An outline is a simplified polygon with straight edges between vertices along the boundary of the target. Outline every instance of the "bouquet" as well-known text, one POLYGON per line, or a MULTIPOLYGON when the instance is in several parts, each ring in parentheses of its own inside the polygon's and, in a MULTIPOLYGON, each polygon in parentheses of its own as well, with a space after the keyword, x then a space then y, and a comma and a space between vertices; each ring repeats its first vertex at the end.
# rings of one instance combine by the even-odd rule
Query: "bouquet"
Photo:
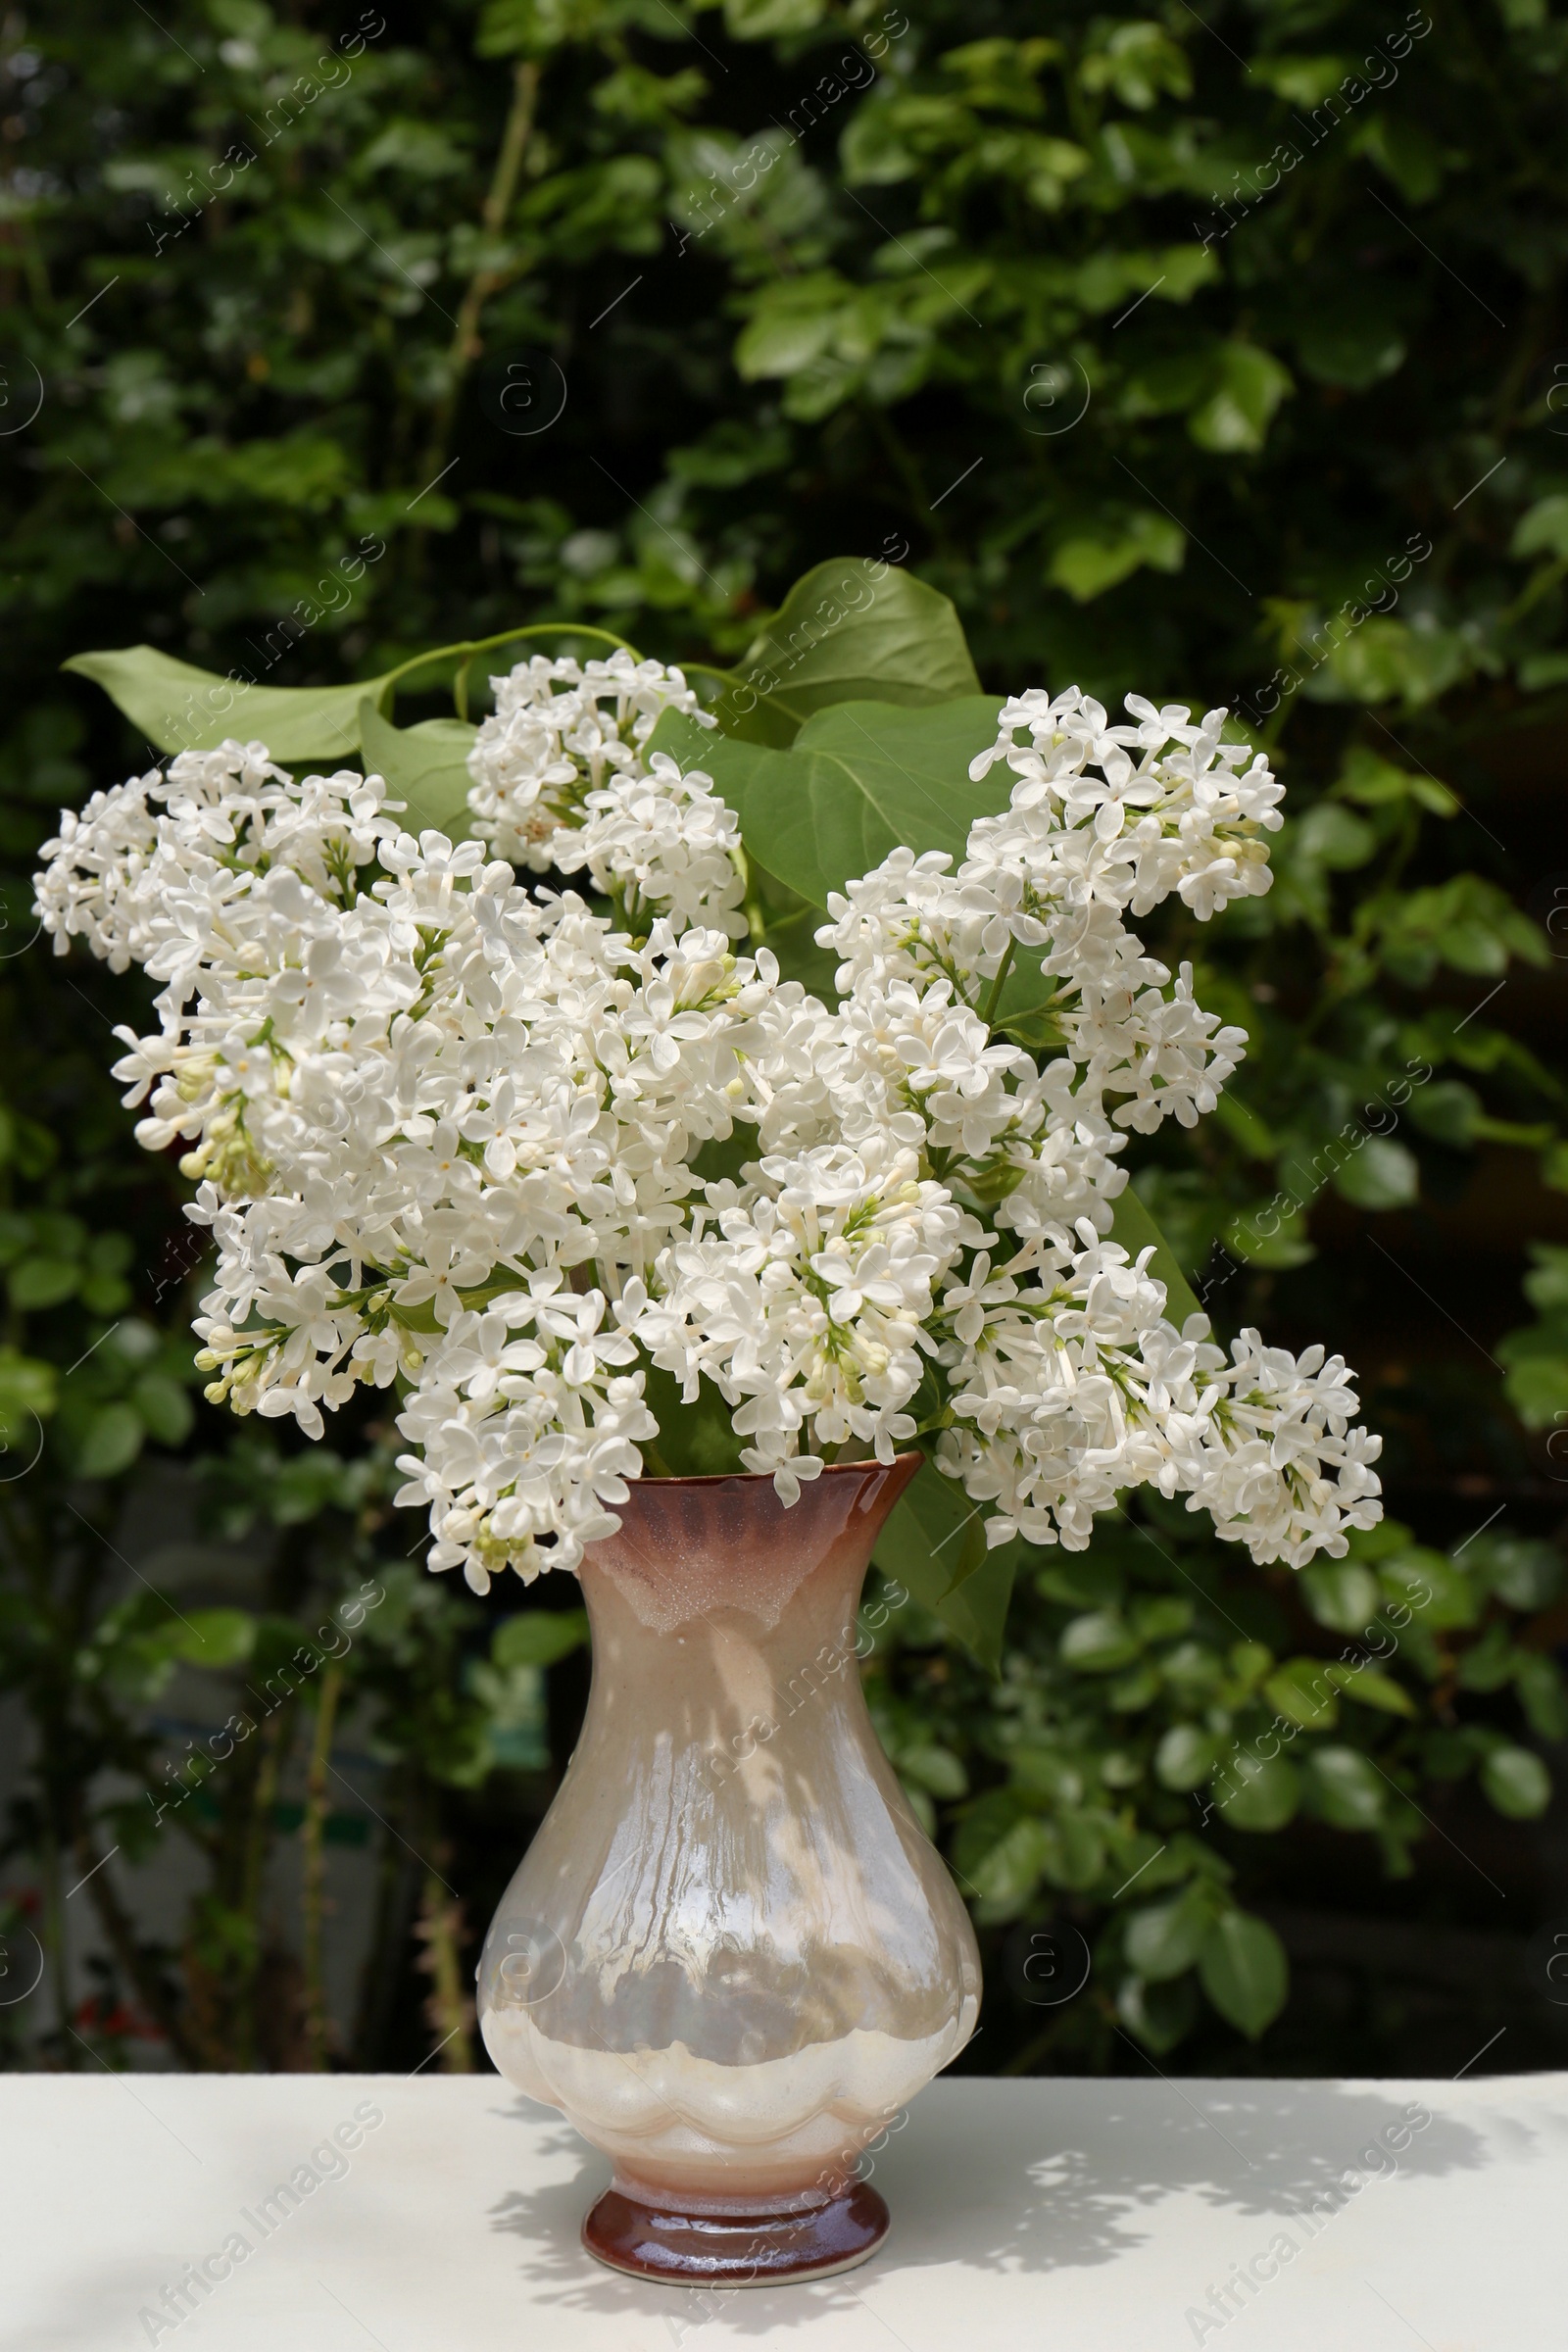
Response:
POLYGON ((312 1438, 363 1383, 399 1391, 404 1502, 428 1507, 432 1566, 486 1592, 492 1575, 575 1567, 639 1477, 668 1474, 674 1421, 700 1404, 719 1420, 737 1468, 769 1475, 786 1504, 828 1464, 920 1448, 966 1494, 988 1543, 1087 1547, 1097 1516, 1140 1485, 1181 1495, 1258 1560, 1300 1564, 1379 1518, 1377 1454, 1342 1358, 1272 1348, 1249 1328, 1224 1350, 1200 1314, 1173 1323, 1152 1255, 1111 1238, 1128 1136, 1208 1113, 1246 1048, 1129 927, 1175 892, 1199 920, 1266 888, 1282 792, 1262 755, 1224 737, 1225 714, 1129 697, 1120 720, 1076 688, 1006 699, 966 781, 997 786, 960 858, 903 845, 826 898, 816 942, 837 960, 832 1000, 780 972, 738 817, 694 753, 713 727, 681 671, 619 650, 602 661, 531 657, 492 679, 494 710, 470 735, 466 827, 405 829, 406 808, 377 772, 291 773, 259 740, 189 751, 64 814, 37 880, 37 909, 60 954, 75 936, 119 971, 137 963, 161 984, 156 1034, 122 1029, 121 1078, 149 1151, 183 1143, 189 1217, 212 1232, 218 1267, 195 1326, 214 1402, 295 1421, 312 1438), (1031 1020, 1003 1019, 1024 977, 1031 1020))

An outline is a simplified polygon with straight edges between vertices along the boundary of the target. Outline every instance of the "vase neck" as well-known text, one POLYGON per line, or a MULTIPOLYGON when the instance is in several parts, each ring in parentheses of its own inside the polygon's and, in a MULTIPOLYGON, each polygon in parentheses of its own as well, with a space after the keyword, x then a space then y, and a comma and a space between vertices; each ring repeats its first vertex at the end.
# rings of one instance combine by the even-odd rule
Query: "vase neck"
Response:
POLYGON ((893 1506, 921 1464, 912 1453, 888 1464, 858 1463, 827 1469, 786 1507, 767 1476, 699 1479, 649 1479, 632 1482, 617 1535, 588 1545, 581 1568, 584 1593, 595 1624, 628 1615, 651 1634, 665 1635, 701 1621, 764 1640, 808 1589, 816 1607, 853 1607, 874 1544, 893 1506))

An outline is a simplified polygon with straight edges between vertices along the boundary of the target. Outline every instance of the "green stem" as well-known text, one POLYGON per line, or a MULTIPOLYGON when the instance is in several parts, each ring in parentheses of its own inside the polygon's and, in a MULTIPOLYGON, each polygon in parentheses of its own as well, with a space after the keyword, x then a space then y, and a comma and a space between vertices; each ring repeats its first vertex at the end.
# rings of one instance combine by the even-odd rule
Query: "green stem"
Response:
MULTIPOLYGON (((447 360, 446 380, 436 414, 426 460, 427 472, 438 477, 444 464, 458 398, 470 366, 483 350, 477 327, 485 305, 511 274, 506 269, 479 268, 473 274, 462 300, 447 360)), ((514 69, 513 94, 492 181, 480 214, 483 227, 488 237, 498 239, 504 229, 533 126, 541 71, 537 60, 519 59, 514 69)))
POLYGON ((503 645, 537 636, 577 636, 591 638, 627 651, 635 662, 643 660, 637 648, 621 635, 594 625, 570 621, 520 625, 478 640, 456 642, 417 654, 385 674, 379 682, 375 706, 380 715, 389 715, 397 684, 412 673, 463 656, 459 678, 464 678, 475 656, 503 645))
POLYGON ((1010 940, 994 980, 992 987, 980 1015, 989 1031, 1014 957, 1016 942, 1010 940))
MULTIPOLYGON (((436 1860, 427 1864, 415 1936, 424 1948, 416 1961, 416 1969, 431 1978, 431 1989, 422 2010, 434 2038, 431 2053, 443 2073, 467 2074, 475 2071, 472 2032, 476 2007, 467 1987, 462 1958, 466 1931, 463 1905, 440 1877, 437 1866, 449 1860, 450 1847, 433 1836, 437 1823, 432 1818, 422 1825, 421 1842, 436 1860)), ((433 1814, 433 1804, 420 1808, 428 1816, 433 1814)))
POLYGON ((187 2033, 178 2007, 171 1998, 156 1961, 139 1946, 133 1920, 120 1900, 102 1857, 95 1853, 90 1834, 82 1827, 75 1838, 75 1866, 91 1888, 91 1899, 102 1928, 129 1984, 182 2065, 193 2072, 201 2069, 202 2056, 187 2033))
POLYGON ((256 2038, 256 1995, 259 1971, 264 1872, 273 1830, 273 1810, 293 1706, 292 1701, 264 1725, 261 1735, 262 1754, 254 1785, 236 1907, 249 1933, 249 1956, 242 1962, 234 2011, 235 2065, 241 2071, 254 2067, 256 2038))
POLYGON ((44 1838, 44 1911, 63 2062, 68 2071, 78 2068, 77 2044, 73 2039, 71 2027, 69 1955, 62 1886, 62 1857, 52 1815, 49 1815, 44 1838))
POLYGON ((302 1892, 306 2031, 313 2070, 326 2072, 328 2028, 324 1994, 323 1929, 325 1874, 323 1838, 328 1803, 327 1780, 336 1712, 343 1682, 343 1666, 334 1661, 323 1671, 308 1775, 306 1806, 302 1827, 302 1892))
POLYGON ((745 686, 751 682, 740 672, 701 661, 683 659, 679 665, 684 672, 697 671, 721 679, 727 684, 738 687, 745 686))

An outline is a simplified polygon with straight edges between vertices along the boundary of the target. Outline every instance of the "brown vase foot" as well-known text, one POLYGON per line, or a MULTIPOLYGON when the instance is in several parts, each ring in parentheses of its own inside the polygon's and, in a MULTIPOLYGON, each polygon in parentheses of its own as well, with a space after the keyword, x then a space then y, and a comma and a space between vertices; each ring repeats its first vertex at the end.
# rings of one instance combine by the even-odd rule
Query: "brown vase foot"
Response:
POLYGON ((588 2251, 607 2266, 634 2276, 688 2286, 756 2286, 824 2278, 865 2262, 881 2243, 890 2222, 883 2197, 865 2183, 852 2182, 837 2198, 803 2212, 722 2213, 684 2211, 672 2204, 648 2202, 612 2186, 585 2218, 581 2238, 588 2251))

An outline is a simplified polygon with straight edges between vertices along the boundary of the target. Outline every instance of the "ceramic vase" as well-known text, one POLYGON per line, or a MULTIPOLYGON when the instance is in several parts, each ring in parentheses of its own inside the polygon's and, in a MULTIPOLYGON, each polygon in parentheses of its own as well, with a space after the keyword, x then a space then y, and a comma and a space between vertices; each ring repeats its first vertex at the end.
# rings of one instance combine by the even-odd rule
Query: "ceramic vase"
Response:
POLYGON ((478 1969, 481 2030, 498 2070, 518 2089, 557 2108, 613 2163, 613 2180, 583 2224, 588 2249, 614 2268, 683 2283, 757 2283, 820 2277, 867 2259, 888 2228, 887 2206, 857 2171, 865 2150, 973 2034, 981 1985, 977 1949, 964 1906, 906 1802, 870 1724, 858 1668, 858 1600, 875 1539, 919 1457, 828 1468, 786 1509, 767 1476, 636 1481, 617 1536, 588 1547, 580 1575, 593 1635, 592 1688, 582 1735, 557 1797, 496 1913, 478 1969))

